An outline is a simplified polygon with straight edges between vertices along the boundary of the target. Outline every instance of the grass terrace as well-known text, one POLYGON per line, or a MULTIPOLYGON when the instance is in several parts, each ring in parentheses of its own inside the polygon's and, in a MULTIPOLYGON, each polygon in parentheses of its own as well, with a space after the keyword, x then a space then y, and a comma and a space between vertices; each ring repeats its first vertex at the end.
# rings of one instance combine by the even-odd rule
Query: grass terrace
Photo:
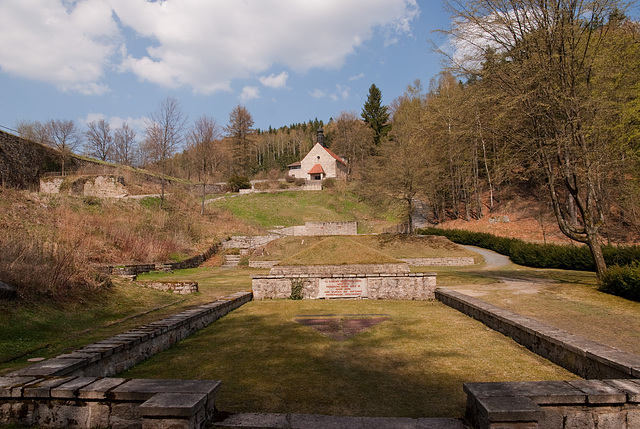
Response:
POLYGON ((119 375, 123 377, 152 378, 222 379, 223 387, 218 396, 217 406, 220 410, 234 412, 311 413, 354 416, 463 417, 465 398, 462 382, 577 379, 574 375, 552 364, 483 325, 437 302, 344 300, 326 300, 302 301, 274 300, 249 303, 174 347, 119 375), (364 324, 372 318, 381 322, 354 335, 353 321, 360 318, 364 324), (318 320, 324 320, 324 332, 317 330, 318 320), (317 327, 309 326, 309 319, 313 319, 317 327))

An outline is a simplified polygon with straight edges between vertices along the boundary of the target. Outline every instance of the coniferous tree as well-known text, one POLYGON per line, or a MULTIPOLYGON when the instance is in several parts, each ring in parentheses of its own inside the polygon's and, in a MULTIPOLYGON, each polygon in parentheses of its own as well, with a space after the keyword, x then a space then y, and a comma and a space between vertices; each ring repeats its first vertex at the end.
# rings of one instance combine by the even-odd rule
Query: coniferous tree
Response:
POLYGON ((374 141, 376 148, 380 143, 382 138, 388 134, 389 126, 387 123, 389 119, 388 107, 382 104, 382 97, 380 89, 373 83, 369 89, 369 94, 366 102, 362 110, 361 116, 364 120, 373 130, 375 134, 374 141))

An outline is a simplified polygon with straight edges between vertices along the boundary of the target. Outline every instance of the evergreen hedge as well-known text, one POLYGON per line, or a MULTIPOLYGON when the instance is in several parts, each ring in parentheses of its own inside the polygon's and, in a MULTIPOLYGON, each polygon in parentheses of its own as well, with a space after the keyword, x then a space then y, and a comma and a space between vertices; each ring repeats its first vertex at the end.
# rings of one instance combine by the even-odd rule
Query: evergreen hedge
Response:
POLYGON ((603 277, 600 281, 600 290, 608 293, 636 301, 640 301, 640 266, 635 262, 630 265, 624 266, 615 265, 609 268, 603 277))

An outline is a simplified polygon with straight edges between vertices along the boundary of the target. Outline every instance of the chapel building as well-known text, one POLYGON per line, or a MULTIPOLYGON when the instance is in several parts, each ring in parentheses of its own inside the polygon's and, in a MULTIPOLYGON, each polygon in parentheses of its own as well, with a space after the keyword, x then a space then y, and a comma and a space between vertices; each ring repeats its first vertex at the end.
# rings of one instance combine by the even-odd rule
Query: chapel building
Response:
POLYGON ((317 133, 317 142, 305 157, 300 161, 288 165, 290 176, 296 178, 302 178, 308 181, 320 181, 329 178, 343 178, 347 176, 347 163, 345 159, 335 154, 331 150, 324 146, 324 139, 323 130, 321 127, 317 133))

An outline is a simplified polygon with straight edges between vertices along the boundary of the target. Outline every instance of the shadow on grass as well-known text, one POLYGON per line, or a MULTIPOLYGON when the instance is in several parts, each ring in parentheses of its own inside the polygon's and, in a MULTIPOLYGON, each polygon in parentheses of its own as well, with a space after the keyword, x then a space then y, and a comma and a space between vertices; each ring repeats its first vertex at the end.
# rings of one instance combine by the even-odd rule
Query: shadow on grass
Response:
POLYGON ((454 311, 435 303, 397 302, 368 302, 295 304, 289 300, 248 304, 173 348, 120 375, 125 377, 152 378, 218 379, 224 382, 216 404, 219 409, 231 412, 311 413, 360 416, 459 417, 463 416, 465 399, 462 387, 462 382, 517 379, 561 379, 560 371, 552 370, 542 375, 535 370, 538 361, 502 337, 454 311), (293 320, 299 314, 345 313, 356 314, 359 309, 361 313, 389 313, 392 318, 344 341, 336 341, 293 320), (433 314, 427 319, 421 314, 426 309, 433 314), (512 366, 506 372, 504 366, 512 366))

